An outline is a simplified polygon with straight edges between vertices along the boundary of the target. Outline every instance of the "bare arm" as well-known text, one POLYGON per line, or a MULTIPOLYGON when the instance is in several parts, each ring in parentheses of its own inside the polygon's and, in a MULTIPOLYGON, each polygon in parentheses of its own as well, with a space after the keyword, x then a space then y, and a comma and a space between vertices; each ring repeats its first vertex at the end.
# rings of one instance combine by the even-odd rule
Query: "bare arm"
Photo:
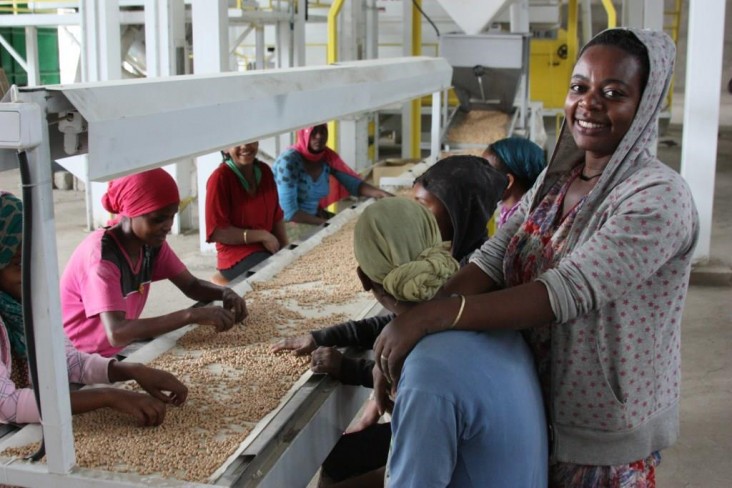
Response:
POLYGON ((475 264, 470 263, 461 269, 446 282, 438 292, 435 298, 445 298, 451 296, 452 294, 473 295, 494 291, 498 289, 498 284, 487 275, 475 264))
POLYGON ((188 297, 195 300, 207 303, 219 300, 224 302, 224 309, 229 310, 233 307, 235 308, 234 312, 238 321, 243 320, 242 313, 246 313, 246 308, 244 304, 244 300, 235 293, 230 288, 217 285, 211 282, 197 278, 186 269, 186 270, 169 280, 184 293, 188 297))
POLYGON ((444 331, 452 328, 466 330, 521 329, 550 323, 555 320, 546 286, 537 280, 529 283, 506 289, 477 295, 465 296, 463 305, 463 298, 457 297, 439 299, 423 303, 396 317, 381 333, 375 344, 374 356, 381 359, 376 362, 393 385, 397 383, 404 360, 417 342, 427 334, 444 331))
POLYGON ((284 218, 275 223, 272 230, 272 234, 275 236, 278 241, 281 249, 285 247, 289 244, 289 239, 287 233, 284 218))
POLYGON ((385 197, 393 196, 393 194, 375 187, 372 185, 364 181, 359 187, 359 195, 361 196, 370 197, 378 199, 385 197))
POLYGON ((326 219, 309 214, 301 210, 297 210, 292 216, 290 220, 291 222, 308 224, 315 225, 320 225, 326 222, 326 219))
POLYGON ((170 280, 188 297, 197 301, 210 302, 218 300, 223 301, 223 307, 216 306, 189 308, 157 317, 150 318, 126 319, 123 311, 104 312, 100 314, 110 344, 116 347, 123 347, 136 340, 140 340, 158 336, 190 324, 212 325, 220 332, 230 329, 234 324, 243 320, 247 315, 246 305, 244 300, 232 290, 194 277, 189 271, 185 270, 170 280))
POLYGON ((211 239, 212 241, 234 246, 251 245, 251 244, 260 243, 264 246, 266 250, 273 254, 277 252, 282 247, 279 238, 274 234, 262 229, 246 229, 234 227, 228 227, 223 229, 216 228, 212 234, 211 239))
POLYGON ((220 307, 203 307, 199 308, 190 308, 151 318, 126 319, 124 311, 102 312, 100 316, 105 329, 107 337, 111 345, 115 347, 123 347, 134 341, 152 338, 194 323, 206 323, 209 318, 204 315, 208 312, 219 315, 220 320, 227 321, 233 325, 233 315, 220 307), (220 309, 220 311, 213 310, 220 309))

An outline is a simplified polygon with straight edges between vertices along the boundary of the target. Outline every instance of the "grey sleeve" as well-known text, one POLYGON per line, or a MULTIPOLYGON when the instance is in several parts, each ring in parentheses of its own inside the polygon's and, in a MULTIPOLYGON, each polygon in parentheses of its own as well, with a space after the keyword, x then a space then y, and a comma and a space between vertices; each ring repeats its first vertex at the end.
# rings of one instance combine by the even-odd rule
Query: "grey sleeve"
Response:
POLYGON ((587 239, 561 259, 557 266, 544 273, 536 279, 546 285, 557 322, 562 323, 597 309, 623 296, 628 296, 630 300, 642 300, 644 296, 630 293, 657 273, 661 267, 673 259, 691 252, 697 235, 698 221, 690 194, 679 193, 679 198, 668 200, 668 185, 658 185, 640 189, 635 195, 622 201, 602 225, 591 233, 587 239))
POLYGON ((534 191, 533 190, 526 193, 519 204, 519 208, 514 214, 498 232, 484 243, 481 248, 474 252, 469 261, 475 264, 490 278, 500 286, 504 287, 503 261, 507 246, 512 238, 524 221, 527 214, 530 203, 533 198, 534 191))

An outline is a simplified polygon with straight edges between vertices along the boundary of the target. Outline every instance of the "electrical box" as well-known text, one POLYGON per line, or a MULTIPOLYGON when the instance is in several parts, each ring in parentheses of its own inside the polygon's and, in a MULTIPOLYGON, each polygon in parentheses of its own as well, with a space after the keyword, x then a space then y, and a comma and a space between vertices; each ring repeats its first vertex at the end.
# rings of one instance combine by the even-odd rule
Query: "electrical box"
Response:
POLYGON ((42 125, 42 119, 40 107, 33 103, 0 103, 0 149, 14 149, 18 150, 29 149, 37 146, 41 143, 42 125))

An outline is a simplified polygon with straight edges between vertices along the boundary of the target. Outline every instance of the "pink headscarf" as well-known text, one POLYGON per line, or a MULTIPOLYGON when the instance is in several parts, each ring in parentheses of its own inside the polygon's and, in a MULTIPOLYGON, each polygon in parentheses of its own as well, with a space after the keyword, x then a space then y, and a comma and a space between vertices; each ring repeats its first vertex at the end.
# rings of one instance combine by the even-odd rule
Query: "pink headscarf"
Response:
POLYGON ((173 178, 163 169, 158 168, 109 181, 108 190, 102 198, 102 206, 111 213, 131 218, 140 216, 180 202, 178 188, 173 178))
POLYGON ((314 153, 310 151, 309 146, 310 136, 315 128, 323 126, 326 130, 326 142, 328 136, 326 123, 302 129, 296 131, 296 141, 292 148, 302 155, 302 157, 311 162, 323 161, 327 164, 332 157, 337 154, 331 149, 327 147, 322 151, 318 153, 314 153))
MULTIPOLYGON (((325 126, 327 132, 327 126, 324 124, 296 130, 296 143, 291 147, 295 150, 306 160, 312 162, 322 161, 323 163, 327 164, 334 170, 354 176, 360 179, 360 175, 348 166, 335 151, 327 147, 319 153, 314 153, 310 151, 309 146, 310 137, 313 131, 316 127, 325 126)), ((340 184, 335 177, 331 174, 329 182, 330 189, 329 194, 326 198, 321 199, 320 206, 324 208, 331 204, 349 196, 350 194, 347 189, 340 184)))

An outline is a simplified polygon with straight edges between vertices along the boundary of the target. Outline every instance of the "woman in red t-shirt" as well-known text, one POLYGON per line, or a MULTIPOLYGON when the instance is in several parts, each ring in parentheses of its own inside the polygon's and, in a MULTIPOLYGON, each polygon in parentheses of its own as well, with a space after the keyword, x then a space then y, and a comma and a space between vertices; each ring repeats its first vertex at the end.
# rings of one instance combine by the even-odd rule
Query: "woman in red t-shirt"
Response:
POLYGON ((214 277, 216 282, 227 283, 273 254, 288 244, 282 210, 279 205, 277 189, 271 170, 267 165, 256 158, 259 142, 254 142, 234 146, 222 152, 225 161, 212 173, 207 183, 206 214, 206 232, 207 242, 215 242, 217 250, 217 268, 221 276, 214 277))

